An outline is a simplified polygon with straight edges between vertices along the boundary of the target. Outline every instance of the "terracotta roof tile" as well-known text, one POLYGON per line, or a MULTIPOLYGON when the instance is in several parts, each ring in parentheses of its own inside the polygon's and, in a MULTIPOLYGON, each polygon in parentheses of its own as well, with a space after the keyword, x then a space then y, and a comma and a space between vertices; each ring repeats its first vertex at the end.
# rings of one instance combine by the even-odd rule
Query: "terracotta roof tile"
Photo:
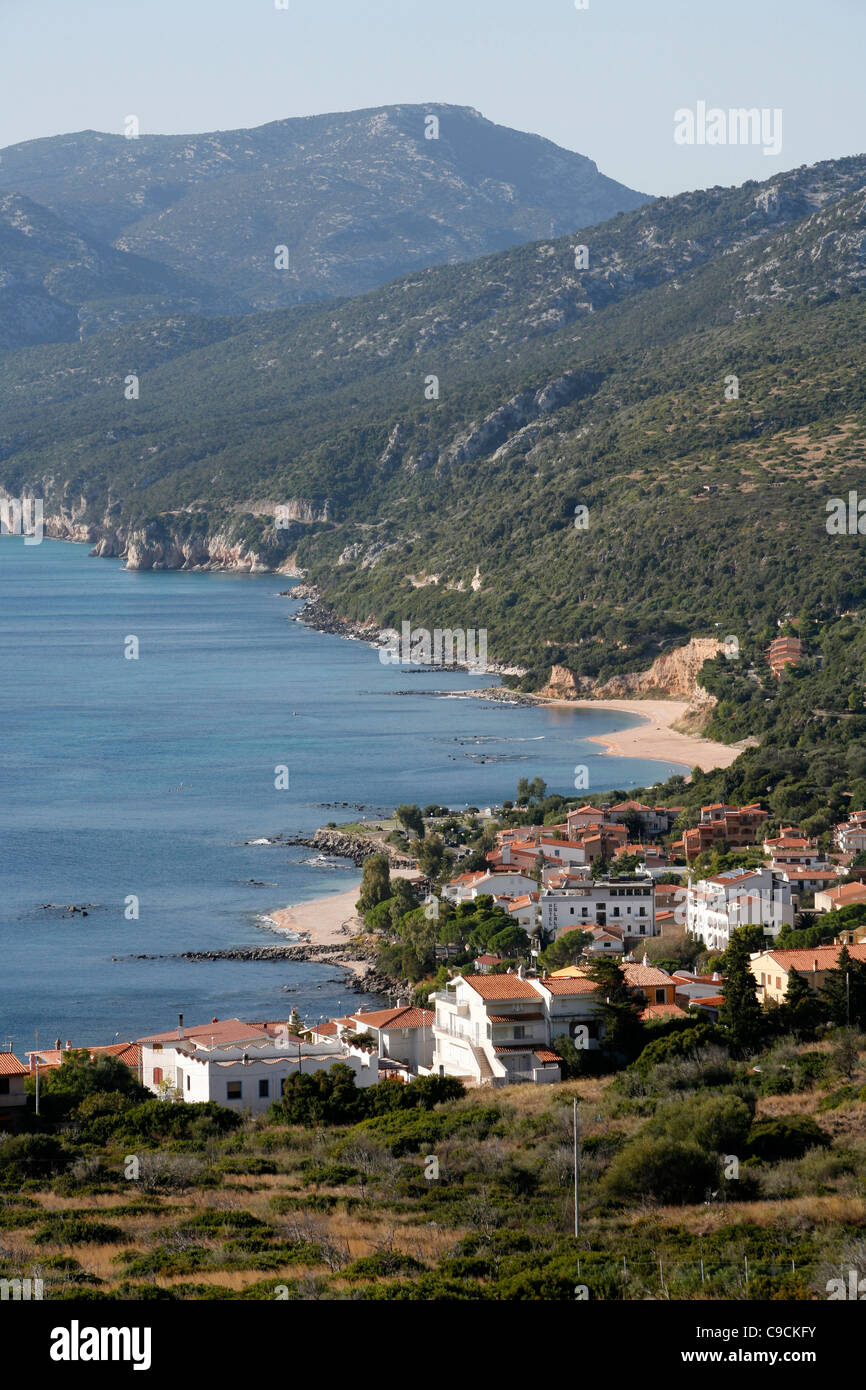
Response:
POLYGON ((529 998, 538 998, 537 992, 530 983, 514 975, 474 976, 465 977, 467 983, 484 999, 529 998))

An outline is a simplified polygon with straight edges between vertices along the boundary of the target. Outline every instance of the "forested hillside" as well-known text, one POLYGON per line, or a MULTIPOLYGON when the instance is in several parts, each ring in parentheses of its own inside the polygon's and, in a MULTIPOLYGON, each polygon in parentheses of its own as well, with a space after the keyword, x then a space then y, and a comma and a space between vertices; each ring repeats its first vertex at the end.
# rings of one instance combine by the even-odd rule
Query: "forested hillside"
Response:
MULTIPOLYGON (((487 628, 490 657, 522 665, 527 689, 540 687, 556 663, 594 682, 648 666, 659 652, 692 636, 737 635, 742 657, 710 676, 721 697, 713 731, 723 737, 762 736, 767 747, 792 718, 798 733, 823 745, 840 709, 839 738, 856 736, 863 685, 859 609, 866 590, 860 535, 827 533, 828 503, 863 484, 866 157, 799 169, 771 183, 667 198, 565 239, 535 242, 469 264, 426 270, 356 299, 248 317, 159 319, 100 334, 75 346, 36 348, 0 357, 0 479, 10 493, 43 495, 56 532, 97 540, 102 553, 127 554, 137 565, 198 563, 230 542, 251 559, 274 565, 293 557, 340 615, 392 625, 487 628), (808 647, 802 674, 777 685, 764 664, 764 645, 787 622, 796 624, 808 647), (140 377, 139 399, 124 399, 128 373, 140 377), (284 531, 273 527, 279 505, 292 520, 284 531)), ((836 760, 829 781, 838 786, 860 772, 836 760)))

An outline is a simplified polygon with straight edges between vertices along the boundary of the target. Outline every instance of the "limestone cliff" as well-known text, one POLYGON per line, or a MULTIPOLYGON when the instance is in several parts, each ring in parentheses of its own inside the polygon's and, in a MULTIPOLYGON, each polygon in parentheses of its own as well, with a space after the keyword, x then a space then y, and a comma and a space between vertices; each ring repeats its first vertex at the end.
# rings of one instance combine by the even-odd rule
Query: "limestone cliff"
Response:
POLYGON ((703 664, 724 649, 724 644, 712 638, 693 638, 684 646, 661 654, 648 669, 613 677, 603 683, 577 676, 565 666, 553 666, 548 684, 539 692, 548 698, 567 699, 620 699, 650 696, 685 698, 691 701, 696 710, 706 713, 714 702, 712 697, 698 685, 697 678, 703 664))

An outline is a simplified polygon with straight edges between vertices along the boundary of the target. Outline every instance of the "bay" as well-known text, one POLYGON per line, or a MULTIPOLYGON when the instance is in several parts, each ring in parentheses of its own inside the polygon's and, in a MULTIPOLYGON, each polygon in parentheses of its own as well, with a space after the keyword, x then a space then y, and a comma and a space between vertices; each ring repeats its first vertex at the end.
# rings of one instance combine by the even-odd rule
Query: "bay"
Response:
POLYGON ((358 876, 353 866, 325 861, 308 849, 245 843, 282 834, 309 834, 326 821, 347 822, 405 802, 484 806, 513 794, 519 777, 542 776, 550 788, 570 795, 577 763, 589 767, 591 794, 653 782, 683 769, 673 764, 610 757, 586 738, 639 721, 607 712, 518 707, 460 696, 480 683, 472 673, 421 673, 382 664, 370 646, 315 632, 290 619, 301 604, 279 595, 291 581, 275 575, 127 571, 119 561, 91 559, 85 546, 45 540, 36 547, 6 536, 0 543, 0 634, 3 735, 0 754, 0 1037, 21 1052, 35 1045, 102 1043, 172 1027, 180 1010, 190 1024, 215 1017, 277 1018, 293 1006, 311 1020, 364 1001, 347 990, 343 972, 320 965, 129 959, 279 942, 261 921, 271 909, 346 890, 358 876), (92 904, 86 918, 44 909, 43 905, 92 904), (288 768, 288 789, 277 790, 278 767, 288 768), (125 918, 131 897, 139 901, 138 920, 125 918), (126 659, 130 637, 138 641, 138 660, 126 659))

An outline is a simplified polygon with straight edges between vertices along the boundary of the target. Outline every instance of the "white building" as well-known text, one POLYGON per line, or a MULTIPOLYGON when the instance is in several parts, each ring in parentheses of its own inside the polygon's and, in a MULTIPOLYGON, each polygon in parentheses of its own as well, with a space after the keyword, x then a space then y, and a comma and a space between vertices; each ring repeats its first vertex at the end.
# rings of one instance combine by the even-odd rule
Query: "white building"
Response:
POLYGON ((767 935, 777 936, 783 924, 793 927, 794 913, 791 883, 768 868, 751 870, 735 869, 725 871, 716 876, 691 883, 686 891, 686 930, 703 941, 709 950, 726 951, 733 932, 743 925, 761 925, 767 935))
POLYGON ((575 929, 589 929, 592 925, 621 927, 627 938, 649 937, 656 935, 653 880, 644 876, 623 875, 579 883, 572 883, 566 888, 545 887, 540 897, 542 927, 545 933, 556 936, 575 929))
POLYGON ((383 1010, 360 1011, 337 1023, 338 1036, 343 1040, 350 1034, 369 1034, 381 1061, 387 1060, 401 1063, 415 1075, 422 1068, 430 1070, 433 1056, 433 1011, 410 1006, 383 1010))
POLYGON ((176 1032, 141 1040, 143 1084, 160 1096, 192 1103, 215 1102, 230 1109, 260 1114, 281 1097, 284 1080, 295 1074, 329 1069, 337 1062, 350 1066, 359 1087, 378 1082, 378 1052, 354 1052, 338 1039, 326 1039, 308 1044, 290 1035, 284 1026, 281 1033, 234 1019, 220 1024, 216 1020, 200 1028, 184 1029, 181 1022, 176 1032))
POLYGON ((435 1006, 433 1072, 438 1075, 458 1077, 470 1085, 503 1085, 518 1081, 558 1081, 560 1077, 559 1058, 548 1046, 548 1029, 543 997, 535 980, 529 982, 514 974, 455 977, 445 988, 429 996, 435 1006))
POLYGON ((855 855, 866 851, 866 810, 854 811, 849 817, 848 821, 834 827, 834 842, 838 850, 842 853, 855 855))
POLYGON ((543 1083, 560 1080, 559 1058, 550 1046, 559 1036, 580 1037, 579 1046, 598 1047, 598 1002, 594 982, 584 977, 561 978, 554 976, 526 979, 518 975, 457 976, 443 989, 430 997, 435 1006, 433 1073, 459 1077, 470 1085, 504 1085, 519 1082, 543 1083))
POLYGON ((505 897, 512 899, 537 891, 538 885, 534 878, 518 870, 505 870, 503 871, 482 871, 460 875, 445 886, 442 891, 442 896, 455 904, 471 901, 482 895, 488 894, 494 897, 505 897))

